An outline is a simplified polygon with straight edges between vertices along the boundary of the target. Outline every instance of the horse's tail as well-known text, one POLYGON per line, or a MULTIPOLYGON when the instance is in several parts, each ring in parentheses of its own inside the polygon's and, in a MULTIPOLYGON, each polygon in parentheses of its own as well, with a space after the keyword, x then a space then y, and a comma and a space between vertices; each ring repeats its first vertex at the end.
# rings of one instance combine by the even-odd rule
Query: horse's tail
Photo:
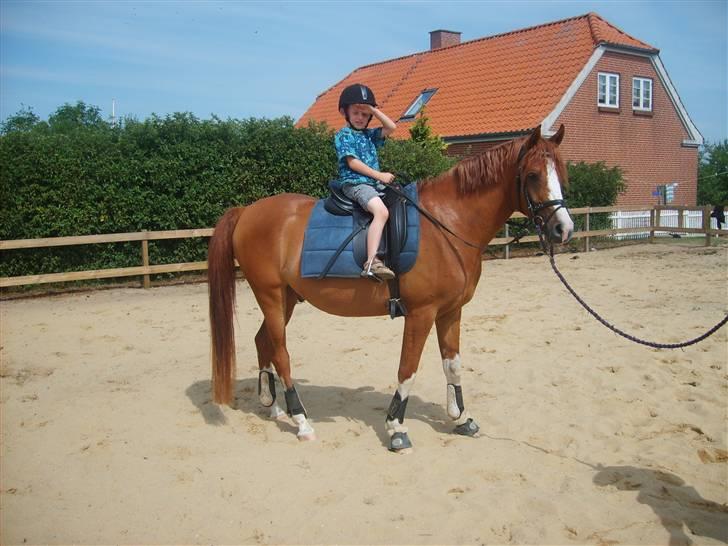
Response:
POLYGON ((233 399, 233 386, 235 375, 235 359, 234 312, 236 292, 235 287, 235 270, 233 240, 233 233, 243 209, 242 207, 230 209, 219 219, 209 243, 208 254, 208 275, 209 311, 211 331, 212 379, 213 400, 219 404, 230 404, 233 399))

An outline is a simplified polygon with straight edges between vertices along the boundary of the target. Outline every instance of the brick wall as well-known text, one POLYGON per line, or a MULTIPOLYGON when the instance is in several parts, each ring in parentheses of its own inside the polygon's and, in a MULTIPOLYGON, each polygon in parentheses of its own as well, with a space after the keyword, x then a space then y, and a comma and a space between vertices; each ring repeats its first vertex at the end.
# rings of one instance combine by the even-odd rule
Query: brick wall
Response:
POLYGON ((623 169, 627 190, 618 199, 618 204, 657 204, 657 198, 652 195, 657 185, 675 182, 679 183, 674 200, 674 204, 691 205, 696 204, 698 148, 682 146, 681 142, 689 136, 648 58, 609 52, 605 53, 553 126, 555 130, 562 122, 567 128, 561 147, 564 157, 571 161, 604 162, 609 166, 619 166, 623 169), (597 105, 597 84, 598 72, 619 73, 619 112, 601 111, 597 105), (651 115, 638 115, 632 111, 632 77, 652 78, 653 84, 653 107, 651 115))

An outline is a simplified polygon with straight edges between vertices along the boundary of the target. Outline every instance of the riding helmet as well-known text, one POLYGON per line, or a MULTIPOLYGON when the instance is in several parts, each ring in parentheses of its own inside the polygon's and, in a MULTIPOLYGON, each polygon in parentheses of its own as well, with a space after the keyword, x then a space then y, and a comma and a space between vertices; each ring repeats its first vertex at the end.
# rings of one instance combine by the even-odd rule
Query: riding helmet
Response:
POLYGON ((345 108, 347 106, 355 104, 367 104, 376 107, 377 105, 373 91, 368 86, 361 84, 354 84, 346 87, 342 92, 339 99, 339 109, 345 108))

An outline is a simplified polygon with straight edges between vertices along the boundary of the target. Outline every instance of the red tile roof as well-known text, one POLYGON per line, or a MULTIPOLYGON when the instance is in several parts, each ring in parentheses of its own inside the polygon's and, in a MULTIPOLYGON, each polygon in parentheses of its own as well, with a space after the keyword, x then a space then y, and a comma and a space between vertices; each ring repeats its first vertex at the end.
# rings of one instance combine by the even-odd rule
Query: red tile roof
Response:
MULTIPOLYGON (((345 86, 355 83, 365 83, 374 91, 381 109, 396 122, 423 89, 434 88, 438 89, 425 107, 430 125, 435 133, 444 137, 520 132, 538 125, 552 110, 598 46, 604 44, 626 47, 657 53, 657 49, 623 32, 593 12, 585 15, 502 34, 478 39, 432 51, 426 51, 358 68, 319 96, 298 122, 299 126, 306 125, 310 120, 323 121, 335 129, 343 126, 344 122, 337 108, 339 94, 345 86)), ((411 123, 399 122, 394 137, 407 138, 411 123)))

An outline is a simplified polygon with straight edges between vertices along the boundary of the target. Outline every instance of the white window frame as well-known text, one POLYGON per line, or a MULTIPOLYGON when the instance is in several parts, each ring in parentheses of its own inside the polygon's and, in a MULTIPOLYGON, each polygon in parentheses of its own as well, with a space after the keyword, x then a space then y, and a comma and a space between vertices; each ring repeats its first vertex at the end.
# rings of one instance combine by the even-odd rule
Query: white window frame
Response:
POLYGON ((653 107, 653 95, 654 83, 652 78, 638 77, 633 77, 632 86, 632 109, 638 111, 652 112, 653 107), (645 98, 645 82, 649 82, 649 96, 645 98), (645 99, 649 100, 649 106, 645 107, 645 99), (637 99, 639 104, 635 107, 635 99, 637 99), (635 88, 635 84, 639 84, 637 89, 635 88), (637 96, 635 93, 637 90, 637 96))
POLYGON ((620 101, 619 92, 619 74, 603 72, 598 72, 597 99, 598 106, 609 108, 619 108, 619 99, 620 101), (616 81, 616 94, 614 102, 610 101, 610 81, 616 81), (602 98, 602 86, 605 85, 605 92, 602 98), (604 79, 604 85, 602 82, 604 79))

